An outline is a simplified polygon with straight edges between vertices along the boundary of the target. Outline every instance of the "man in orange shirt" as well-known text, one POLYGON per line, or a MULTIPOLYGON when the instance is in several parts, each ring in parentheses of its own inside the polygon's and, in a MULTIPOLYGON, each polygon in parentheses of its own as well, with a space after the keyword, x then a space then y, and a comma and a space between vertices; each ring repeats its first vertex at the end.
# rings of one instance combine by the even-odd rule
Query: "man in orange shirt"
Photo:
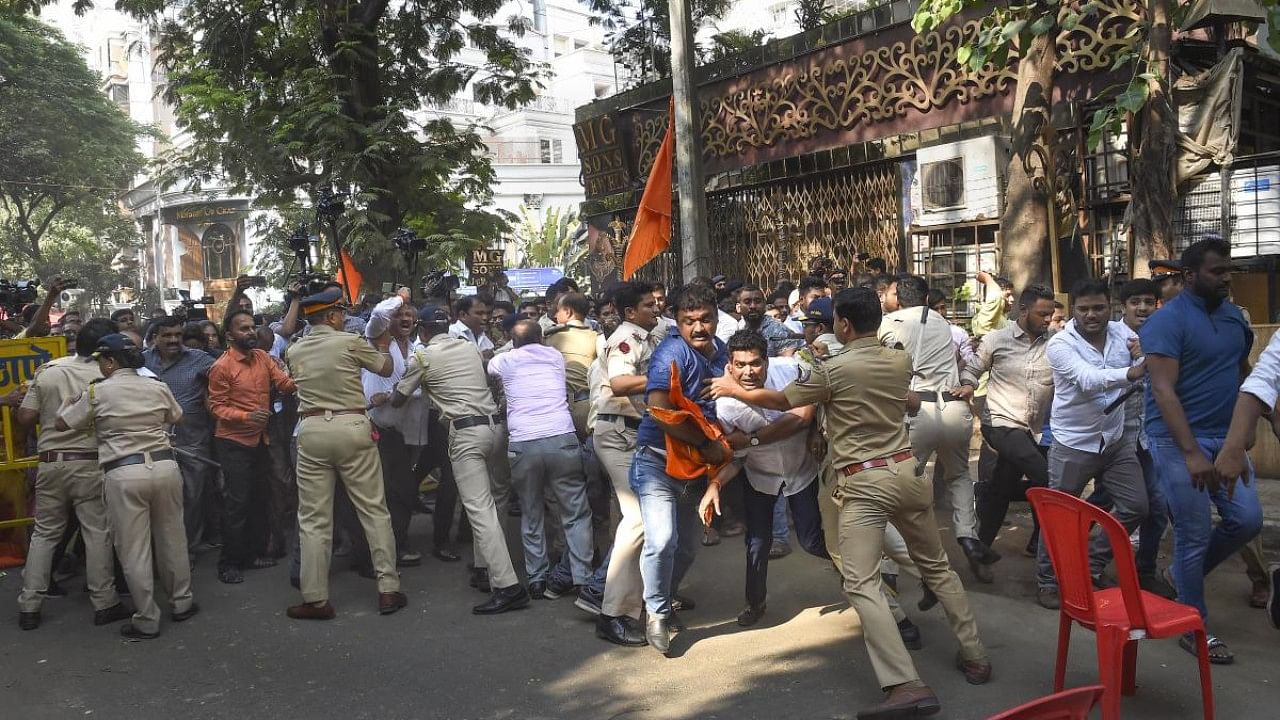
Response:
POLYGON ((271 413, 271 392, 294 393, 296 384, 270 355, 258 347, 253 315, 246 310, 232 310, 224 320, 224 331, 231 346, 209 369, 208 403, 216 422, 214 436, 215 448, 223 469, 225 524, 218 576, 221 582, 230 584, 243 583, 242 570, 273 566, 275 561, 257 556, 264 550, 267 536, 268 483, 262 471, 270 466, 266 429, 271 413))

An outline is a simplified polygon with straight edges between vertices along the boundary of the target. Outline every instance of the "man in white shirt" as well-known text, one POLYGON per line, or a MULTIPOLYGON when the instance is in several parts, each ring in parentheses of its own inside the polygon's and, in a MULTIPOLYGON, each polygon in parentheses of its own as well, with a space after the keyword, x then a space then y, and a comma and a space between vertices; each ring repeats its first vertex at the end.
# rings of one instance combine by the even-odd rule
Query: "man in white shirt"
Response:
MULTIPOLYGON (((760 408, 732 398, 722 398, 716 401, 717 416, 735 450, 735 460, 708 487, 702 507, 712 504, 719 512, 719 480, 734 478, 744 464, 747 483, 743 487, 745 509, 747 558, 746 581, 746 606, 737 619, 739 626, 748 627, 756 624, 766 611, 768 554, 773 544, 774 507, 780 495, 785 496, 791 510, 798 540, 806 552, 828 560, 817 496, 819 464, 808 449, 808 437, 815 413, 815 406, 807 406, 784 412, 760 408)), ((799 376, 799 363, 788 358, 768 358, 768 340, 755 330, 740 330, 732 336, 728 344, 730 359, 727 371, 746 388, 764 387, 775 390, 783 389, 799 376)))
POLYGON ((513 350, 494 357, 488 364, 488 373, 501 379, 507 400, 508 453, 513 483, 517 489, 522 511, 521 520, 523 546, 530 593, 534 598, 545 597, 550 569, 544 520, 544 492, 548 487, 556 497, 570 561, 573 584, 582 586, 590 579, 593 554, 591 516, 588 504, 579 443, 565 393, 565 360, 560 351, 542 344, 542 330, 536 321, 522 320, 512 328, 513 350))
POLYGON ((828 288, 826 281, 820 277, 810 276, 802 279, 797 290, 797 313, 784 322, 784 326, 793 333, 804 334, 803 318, 811 302, 825 296, 828 288))
MULTIPOLYGON (((1136 334, 1122 322, 1110 321, 1111 309, 1109 290, 1104 282, 1088 278, 1077 283, 1071 292, 1072 319, 1048 343, 1046 352, 1052 372, 1054 391, 1051 414, 1053 441, 1048 453, 1049 487, 1078 496, 1091 478, 1105 488, 1114 502, 1113 514, 1130 533, 1140 525, 1148 513, 1148 495, 1133 443, 1124 442, 1125 413, 1119 401, 1124 390, 1147 373, 1136 334)), ((1059 608, 1058 589, 1045 543, 1040 544, 1038 554, 1038 602, 1047 609, 1059 608)), ((1097 584, 1106 563, 1105 536, 1098 535, 1091 550, 1091 571, 1097 584)))
POLYGON ((949 391, 959 384, 960 372, 949 323, 926 305, 928 292, 927 282, 919 276, 902 276, 890 283, 881 304, 890 311, 883 319, 877 338, 884 346, 905 349, 911 357, 913 372, 910 389, 919 396, 921 405, 917 415, 907 419, 914 456, 923 466, 934 455, 943 469, 943 479, 950 492, 954 534, 975 576, 982 582, 992 582, 992 565, 1000 556, 978 539, 973 482, 969 474, 969 456, 973 419, 968 402, 949 391))
POLYGON ((475 344, 486 361, 492 357, 495 346, 487 334, 490 310, 488 304, 482 299, 476 296, 466 296, 457 300, 454 306, 455 322, 449 326, 449 334, 454 337, 465 339, 475 344))
MULTIPOLYGON (((362 385, 370 419, 378 431, 378 447, 382 465, 384 486, 397 552, 397 565, 414 566, 421 563, 421 554, 411 549, 408 543, 408 531, 417 497, 418 482, 413 472, 414 462, 427 441, 427 408, 419 388, 402 407, 393 407, 389 401, 404 373, 406 364, 415 344, 412 336, 417 317, 415 308, 408 302, 409 288, 401 288, 399 292, 375 306, 365 329, 366 337, 372 339, 389 329, 392 337, 389 350, 393 363, 393 374, 385 378, 366 370, 361 371, 362 385)), ((357 563, 365 563, 363 534, 352 534, 355 541, 354 553, 357 563)))

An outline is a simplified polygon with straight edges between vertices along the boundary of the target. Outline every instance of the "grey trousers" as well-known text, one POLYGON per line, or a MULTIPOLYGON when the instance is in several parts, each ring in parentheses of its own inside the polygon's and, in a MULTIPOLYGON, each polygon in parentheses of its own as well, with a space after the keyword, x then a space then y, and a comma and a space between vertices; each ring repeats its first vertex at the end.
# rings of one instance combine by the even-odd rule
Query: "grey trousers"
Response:
MULTIPOLYGON (((1117 442, 1097 454, 1067 447, 1055 439, 1048 452, 1048 470, 1050 487, 1079 497, 1090 479, 1103 486, 1114 501, 1113 515, 1129 533, 1136 529, 1148 515, 1148 497, 1142 471, 1133 443, 1117 442)), ((1091 573, 1096 576, 1104 570, 1110 559, 1105 536, 1095 528, 1090 551, 1091 573)), ((1058 587, 1045 543, 1042 538, 1037 554, 1037 578, 1040 589, 1052 589, 1058 587)))
POLYGON ((554 495, 570 558, 570 567, 574 584, 585 584, 590 577, 593 553, 591 515, 587 497, 580 447, 576 434, 568 433, 546 438, 509 442, 507 456, 510 463, 512 483, 517 490, 522 512, 521 523, 526 572, 530 582, 546 581, 550 568, 548 559, 544 496, 547 491, 554 495))

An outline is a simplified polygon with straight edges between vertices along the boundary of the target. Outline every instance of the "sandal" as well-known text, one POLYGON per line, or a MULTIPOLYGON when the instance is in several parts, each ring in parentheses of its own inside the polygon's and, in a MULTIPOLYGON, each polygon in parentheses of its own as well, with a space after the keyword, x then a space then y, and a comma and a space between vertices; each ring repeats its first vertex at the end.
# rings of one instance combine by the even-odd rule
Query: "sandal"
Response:
MULTIPOLYGON (((1206 637, 1210 664, 1228 665, 1234 663, 1234 656, 1223 641, 1212 635, 1206 637)), ((1190 632, 1179 637, 1179 646, 1192 655, 1198 657, 1195 640, 1195 635, 1190 632)))
POLYGON ((276 559, 269 557, 262 557, 254 560, 250 565, 250 569, 265 569, 278 566, 278 563, 276 559))
POLYGON ((244 578, 240 570, 234 567, 228 567, 218 570, 218 577, 219 581, 225 584, 239 584, 244 582, 244 578))

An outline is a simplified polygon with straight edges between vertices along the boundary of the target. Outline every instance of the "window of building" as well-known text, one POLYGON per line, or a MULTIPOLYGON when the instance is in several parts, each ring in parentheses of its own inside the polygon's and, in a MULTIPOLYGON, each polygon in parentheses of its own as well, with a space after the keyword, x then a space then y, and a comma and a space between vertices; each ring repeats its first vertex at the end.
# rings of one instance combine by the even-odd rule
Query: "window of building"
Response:
POLYGON ((236 277, 236 244, 234 232, 227 225, 215 224, 206 230, 201 241, 201 247, 203 258, 204 280, 232 278, 236 277))
POLYGON ((108 89, 108 94, 111 101, 120 106, 128 106, 130 97, 129 92, 129 85, 122 83, 112 83, 108 89))
POLYGON ((558 164, 563 162, 563 144, 561 139, 541 139, 539 141, 541 164, 558 164))
POLYGON ((769 11, 771 18, 772 26, 777 27, 787 25, 791 19, 791 6, 790 2, 780 2, 769 6, 769 11))

